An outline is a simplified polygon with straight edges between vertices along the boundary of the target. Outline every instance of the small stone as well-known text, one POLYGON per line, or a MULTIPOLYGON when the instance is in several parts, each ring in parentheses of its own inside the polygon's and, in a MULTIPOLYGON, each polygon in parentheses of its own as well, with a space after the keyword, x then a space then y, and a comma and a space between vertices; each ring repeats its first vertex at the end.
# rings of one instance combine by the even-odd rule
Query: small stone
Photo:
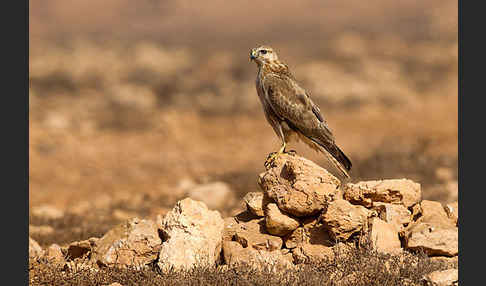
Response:
POLYGON ((433 225, 447 228, 451 226, 451 227, 455 226, 455 222, 450 219, 441 203, 439 202, 427 200, 424 200, 420 203, 422 216, 416 222, 421 222, 433 224, 433 225))
POLYGON ((42 256, 44 251, 43 250, 37 242, 29 236, 29 258, 35 258, 40 257, 42 256))
POLYGON ((49 235, 54 233, 54 228, 50 226, 46 225, 37 226, 31 225, 29 225, 29 235, 32 236, 44 236, 49 235))
MULTIPOLYGON (((92 249, 92 258, 96 263, 108 266, 142 266, 153 262, 157 257, 161 242, 156 224, 152 221, 148 220, 143 220, 136 218, 132 218, 110 230, 102 237, 96 241, 94 249, 92 249)), ((83 243, 83 248, 88 249, 88 243, 83 243)), ((90 247, 94 246, 89 242, 90 247)), ((78 243, 78 247, 82 246, 78 243)))
POLYGON ((459 211, 458 203, 456 200, 455 202, 447 204, 446 205, 444 208, 448 217, 456 224, 457 227, 458 223, 459 211))
POLYGON ((404 235, 406 247, 408 249, 423 249, 426 254, 430 256, 433 255, 454 256, 458 254, 458 231, 457 227, 442 227, 430 223, 418 222, 411 225, 405 230, 404 235))
POLYGON ((373 208, 373 209, 377 211, 379 218, 388 223, 393 224, 400 230, 404 229, 404 225, 408 225, 412 220, 412 215, 410 211, 402 205, 392 204, 389 203, 375 202, 373 208))
POLYGON ((298 220, 287 215, 281 212, 278 207, 275 203, 271 203, 266 206, 265 212, 265 216, 266 228, 269 233, 275 235, 280 236, 284 236, 288 234, 297 228, 300 224, 298 220))
POLYGON ((225 224, 219 212, 209 210, 203 202, 195 201, 189 198, 177 202, 175 206, 163 219, 160 227, 163 234, 163 242, 160 251, 157 265, 163 271, 171 269, 189 269, 198 266, 210 266, 214 265, 219 261, 222 244, 222 240, 225 224))
POLYGON ((80 241, 76 241, 69 244, 66 251, 67 253, 67 257, 69 260, 73 260, 77 258, 87 257, 92 251, 95 247, 98 240, 98 238, 93 237, 86 240, 80 241))
POLYGON ((421 200, 421 185, 408 179, 391 179, 389 180, 365 181, 359 182, 355 184, 349 183, 344 187, 344 198, 355 204, 360 204, 367 207, 371 207, 373 202, 381 202, 398 204, 402 204, 407 208, 412 206, 421 200))
POLYGON ((291 249, 303 244, 314 244, 327 246, 331 246, 334 244, 331 238, 327 229, 322 223, 318 222, 317 218, 310 217, 308 218, 302 219, 302 225, 295 230, 284 238, 285 247, 291 249))
POLYGON ((231 228, 227 228, 224 233, 229 233, 229 235, 224 235, 224 240, 231 240, 236 241, 244 247, 249 247, 254 249, 270 251, 281 249, 283 242, 281 237, 268 234, 265 227, 265 218, 258 218, 253 220, 245 221, 241 221, 230 225, 231 228))
POLYGON ((426 281, 427 285, 436 286, 446 286, 457 285, 458 283, 458 269, 447 269, 449 270, 435 271, 430 273, 426 275, 425 274, 424 280, 426 281))
POLYGON ((53 220, 62 218, 64 216, 64 212, 52 206, 48 205, 42 205, 34 207, 33 207, 31 212, 34 216, 46 219, 50 219, 53 220))
POLYGON ((399 238, 398 231, 395 225, 391 223, 388 223, 378 218, 375 217, 371 219, 371 228, 370 237, 372 245, 374 249, 381 253, 393 254, 397 254, 402 251, 401 244, 399 238))
POLYGON ((317 263, 325 261, 330 261, 334 259, 334 252, 332 247, 316 244, 302 244, 292 250, 293 257, 296 264, 305 263, 317 263))
POLYGON ((328 207, 326 212, 321 215, 322 219, 334 240, 346 240, 353 234, 361 231, 367 223, 367 219, 369 215, 369 211, 365 207, 358 205, 353 205, 347 201, 341 199, 333 202, 328 207))
POLYGON ((261 192, 248 192, 243 199, 245 201, 248 211, 249 211, 257 216, 262 217, 264 216, 264 206, 265 208, 264 201, 264 194, 261 192))
POLYGON ((112 216, 116 219, 122 221, 128 220, 128 219, 136 217, 137 215, 136 213, 122 210, 118 209, 116 209, 112 212, 112 216))
POLYGON ((225 263, 230 266, 236 266, 241 265, 258 269, 260 270, 269 267, 286 268, 290 268, 293 266, 292 261, 292 253, 285 253, 281 250, 265 251, 243 246, 237 242, 233 241, 223 241, 223 255, 225 263))
POLYGON ((52 244, 45 250, 44 257, 46 257, 49 261, 54 263, 57 264, 64 264, 65 262, 64 256, 63 254, 60 246, 56 244, 52 244))

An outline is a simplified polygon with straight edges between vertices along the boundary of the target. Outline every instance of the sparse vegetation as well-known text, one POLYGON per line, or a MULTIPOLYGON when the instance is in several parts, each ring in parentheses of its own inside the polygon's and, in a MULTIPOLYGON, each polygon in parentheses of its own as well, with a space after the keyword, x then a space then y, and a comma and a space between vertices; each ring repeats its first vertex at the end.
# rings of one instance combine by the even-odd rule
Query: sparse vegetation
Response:
MULTIPOLYGON (((339 144, 353 162, 352 182, 381 178, 410 178, 422 185, 423 198, 447 203, 457 201, 457 90, 458 45, 457 38, 457 4, 449 1, 403 2, 377 1, 372 5, 350 1, 298 4, 294 1, 281 1, 278 15, 268 4, 248 12, 238 3, 220 1, 211 9, 203 2, 184 5, 176 1, 152 1, 134 4, 129 1, 108 1, 100 8, 98 2, 90 0, 67 4, 59 0, 30 3, 29 68, 29 208, 49 204, 65 212, 62 218, 46 218, 30 214, 29 225, 52 227, 52 231, 32 233, 31 237, 44 248, 54 243, 64 246, 71 242, 101 236, 127 217, 153 218, 164 213, 185 195, 179 185, 185 178, 200 183, 223 181, 230 185, 239 203, 247 192, 259 190, 255 179, 263 169, 263 158, 279 147, 279 142, 266 122, 254 88, 255 66, 248 62, 248 50, 258 44, 271 44, 288 63, 298 79, 319 105, 339 144)), ((42 260, 29 262, 30 285, 103 285, 118 281, 125 285, 319 285, 421 285, 422 275, 447 266, 418 253, 408 254, 403 258, 384 256, 363 248, 330 264, 302 265, 299 271, 275 273, 244 268, 197 268, 188 272, 159 273, 155 266, 146 270, 103 268, 96 272, 64 271, 42 260)), ((325 158, 300 144, 288 146, 299 154, 333 171, 325 158)), ((224 217, 235 215, 245 207, 235 202, 218 209, 224 217)))
POLYGON ((345 256, 337 257, 332 264, 325 263, 319 264, 303 264, 298 271, 285 270, 274 272, 269 269, 258 270, 242 266, 229 268, 222 267, 210 268, 196 268, 189 271, 174 271, 162 274, 155 266, 144 270, 127 268, 122 269, 114 268, 103 268, 96 272, 88 270, 70 271, 62 271, 49 264, 41 262, 32 262, 30 266, 30 285, 106 285, 114 282, 118 282, 125 286, 138 285, 273 285, 387 285, 423 285, 422 277, 431 271, 446 269, 451 266, 438 261, 433 261, 422 253, 397 256, 382 255, 365 248, 353 250, 345 256))

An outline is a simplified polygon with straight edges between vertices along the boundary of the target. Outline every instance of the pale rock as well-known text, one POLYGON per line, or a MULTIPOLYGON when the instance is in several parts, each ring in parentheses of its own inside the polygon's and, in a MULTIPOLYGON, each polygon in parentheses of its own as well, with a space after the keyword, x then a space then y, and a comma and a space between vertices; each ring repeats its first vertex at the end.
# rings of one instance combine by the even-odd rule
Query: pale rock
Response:
POLYGON ((44 253, 44 257, 48 259, 48 261, 49 261, 56 264, 64 264, 65 262, 64 256, 63 254, 60 246, 56 244, 52 244, 46 249, 44 253))
POLYGON ((455 201, 455 202, 447 204, 446 205, 444 208, 448 217, 457 225, 458 225, 459 210, 457 201, 455 201))
POLYGON ((245 248, 251 248, 259 250, 271 251, 281 249, 283 244, 283 241, 281 237, 268 234, 265 227, 265 219, 254 216, 252 220, 252 215, 245 212, 233 218, 225 218, 225 229, 223 235, 223 240, 228 241, 236 241, 241 244, 245 248))
POLYGON ((344 188, 344 198, 354 204, 360 204, 367 207, 371 207, 374 202, 381 202, 398 204, 402 204, 407 208, 412 206, 421 200, 421 185, 408 179, 390 179, 388 180, 362 181, 355 184, 349 182, 344 188))
POLYGON ((203 202, 195 201, 189 198, 187 198, 177 202, 175 206, 164 218, 161 223, 161 228, 164 238, 160 251, 157 265, 161 270, 178 269, 189 269, 196 266, 211 266, 218 262, 221 251, 224 226, 224 221, 218 211, 210 211, 203 202))
POLYGON ((454 174, 452 169, 450 168, 444 167, 440 167, 435 170, 435 174, 437 178, 445 182, 450 181, 454 179, 454 174))
POLYGON ((296 155, 286 154, 281 154, 270 163, 266 165, 266 171, 260 174, 258 180, 259 185, 269 198, 276 202, 280 210, 297 217, 303 217, 317 214, 331 202, 338 198, 342 198, 342 193, 339 188, 340 184, 339 180, 326 170, 311 161, 296 155))
POLYGON ((440 271, 440 270, 432 272, 426 275, 425 275, 424 279, 427 285, 434 286, 447 286, 458 285, 458 269, 447 269, 449 270, 444 270, 440 271))
POLYGON ((412 213, 406 208, 402 205, 392 204, 389 203, 375 202, 373 208, 373 209, 377 211, 379 218, 388 223, 396 225, 398 228, 398 230, 402 230, 404 227, 404 225, 408 225, 412 220, 412 213))
POLYGON ((298 220, 286 214, 282 213, 278 207, 275 203, 271 203, 266 206, 265 211, 265 221, 267 230, 270 234, 280 236, 284 236, 288 234, 297 228, 300 224, 298 220))
POLYGON ((133 212, 123 210, 119 209, 115 209, 112 213, 113 218, 118 219, 116 220, 124 221, 137 216, 137 214, 133 212))
POLYGON ((52 206, 48 205, 41 205, 32 208, 31 212, 34 216, 46 219, 50 219, 53 220, 62 218, 64 216, 64 212, 52 206))
POLYGON ((377 252, 391 254, 399 254, 402 250, 397 227, 392 223, 388 223, 376 217, 371 218, 371 224, 370 239, 373 247, 377 252))
POLYGON ((331 261, 335 258, 333 248, 328 246, 316 244, 302 244, 292 250, 293 257, 296 264, 305 263, 317 263, 325 261, 331 261))
POLYGON ((346 240, 353 234, 361 231, 367 224, 367 219, 370 213, 365 207, 358 205, 353 205, 347 201, 341 199, 333 202, 328 207, 326 212, 321 215, 322 220, 326 226, 334 240, 346 240))
POLYGON ((314 244, 318 245, 331 246, 334 244, 332 240, 326 227, 315 218, 310 217, 308 218, 302 219, 302 225, 295 230, 284 238, 284 243, 286 248, 290 249, 295 248, 300 245, 307 244, 314 244))
POLYGON ((428 223, 432 224, 437 227, 442 227, 446 228, 455 226, 456 225, 454 221, 450 219, 441 203, 436 201, 424 200, 420 203, 421 213, 421 217, 417 218, 417 222, 421 222, 428 223))
POLYGON ((54 228, 50 226, 46 225, 37 226, 31 225, 29 225, 29 235, 32 236, 45 236, 54 233, 54 228))
POLYGON ((206 184, 198 185, 191 188, 187 191, 186 196, 196 201, 204 202, 209 209, 223 209, 230 205, 234 203, 234 192, 229 185, 223 182, 214 182, 206 184))
POLYGON ((132 218, 110 230, 102 237, 96 241, 96 246, 93 250, 92 255, 92 259, 98 264, 109 266, 143 266, 152 262, 157 258, 157 254, 160 247, 161 241, 156 224, 150 220, 143 220, 136 218, 132 218))
POLYGON ((439 226, 425 222, 417 222, 407 227, 405 231, 404 230, 405 245, 407 249, 423 249, 426 254, 430 256, 433 255, 454 256, 458 254, 458 228, 453 226, 447 227, 439 226))
POLYGON ((235 241, 223 241, 223 255, 225 263, 230 266, 236 266, 240 265, 252 267, 260 270, 268 267, 287 268, 291 268, 293 265, 292 253, 286 253, 281 249, 269 251, 248 247, 244 247, 239 243, 235 241))
POLYGON ((245 201, 247 208, 247 210, 257 216, 262 217, 264 216, 264 212, 265 202, 270 200, 265 200, 263 192, 248 192, 243 199, 245 201))
POLYGON ((37 258, 42 256, 44 252, 41 246, 33 239, 29 236, 29 258, 37 258))

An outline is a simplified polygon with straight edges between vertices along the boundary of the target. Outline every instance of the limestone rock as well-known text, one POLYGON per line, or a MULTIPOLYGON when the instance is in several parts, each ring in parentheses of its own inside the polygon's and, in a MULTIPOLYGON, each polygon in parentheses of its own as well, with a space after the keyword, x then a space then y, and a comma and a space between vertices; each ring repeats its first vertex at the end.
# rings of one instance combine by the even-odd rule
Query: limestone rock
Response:
POLYGON ((265 216, 266 228, 269 233, 275 235, 280 236, 284 236, 288 234, 297 228, 300 224, 298 220, 285 214, 281 212, 277 205, 275 203, 271 203, 266 206, 265 211, 265 216))
POLYGON ((259 185, 269 198, 276 202, 280 210, 297 217, 310 216, 318 213, 327 206, 330 202, 343 196, 339 188, 341 182, 326 170, 307 159, 295 155, 283 154, 266 166, 266 171, 260 174, 258 180, 259 185))
POLYGON ((245 248, 249 247, 253 249, 271 251, 281 249, 283 244, 282 238, 277 236, 271 235, 266 231, 264 218, 253 217, 253 219, 248 218, 247 214, 241 214, 234 218, 225 219, 226 224, 223 236, 223 240, 230 241, 235 241, 241 244, 245 248))
POLYGON ((157 257, 158 250, 161 243, 156 224, 150 220, 141 220, 137 218, 132 218, 110 230, 102 237, 96 241, 96 246, 93 251, 92 258, 96 263, 108 266, 142 266, 153 262, 157 257))
POLYGON ((211 183, 199 185, 189 188, 186 194, 188 197, 196 201, 200 201, 206 204, 209 209, 223 209, 230 205, 234 202, 234 192, 227 183, 221 182, 213 182, 211 183))
POLYGON ((316 244, 302 244, 292 250, 293 257, 296 264, 305 263, 318 263, 324 261, 329 261, 334 259, 334 252, 332 247, 316 244))
POLYGON ((387 223, 379 218, 375 217, 371 219, 371 227, 370 238, 372 245, 374 249, 381 253, 396 254, 400 253, 402 250, 400 241, 398 231, 396 227, 393 223, 387 223))
POLYGON ((458 223, 459 212, 458 203, 456 200, 455 202, 447 204, 446 205, 444 208, 446 212, 448 217, 457 225, 458 223))
POLYGON ((62 218, 64 216, 64 212, 52 206, 48 205, 42 205, 34 207, 33 207, 31 211, 32 215, 46 219, 50 219, 53 220, 62 218))
POLYGON ((432 201, 428 200, 424 200, 420 203, 421 213, 421 217, 417 219, 417 222, 421 222, 428 223, 432 224, 437 227, 446 227, 444 228, 453 227, 456 225, 454 221, 450 219, 445 210, 440 202, 432 201))
POLYGON ((379 218, 388 223, 393 224, 397 226, 398 230, 402 230, 405 224, 408 225, 412 220, 412 215, 410 211, 402 205, 392 204, 389 203, 375 202, 373 208, 373 209, 377 211, 379 218))
POLYGON ((189 269, 195 266, 199 266, 214 265, 219 259, 221 251, 224 226, 224 222, 218 211, 210 211, 203 202, 194 201, 190 197, 177 202, 175 206, 164 218, 161 223, 161 226, 164 238, 159 255, 158 265, 161 270, 176 269, 189 269))
POLYGON ((458 227, 443 227, 425 222, 419 222, 407 227, 404 233, 406 248, 411 249, 423 249, 427 255, 435 255, 454 256, 458 254, 458 227))
POLYGON ((29 258, 34 258, 39 257, 43 255, 43 250, 39 244, 33 239, 29 236, 29 258))
POLYGON ((54 233, 54 228, 50 226, 46 225, 37 226, 31 225, 29 225, 29 235, 34 236, 40 235, 41 236, 49 235, 53 233, 54 233))
POLYGON ((439 271, 435 271, 425 275, 424 279, 427 284, 427 285, 436 286, 445 286, 458 285, 458 269, 449 269, 447 270, 439 271))
POLYGON ((349 183, 344 187, 344 198, 354 204, 360 204, 367 207, 371 207, 374 202, 381 202, 398 204, 402 204, 407 208, 417 203, 421 200, 421 189, 420 184, 414 182, 408 179, 392 179, 388 180, 366 181, 359 182, 355 184, 349 183))
POLYGON ((310 217, 302 220, 302 225, 295 230, 284 238, 285 247, 289 249, 295 248, 300 245, 307 244, 312 244, 328 246, 332 246, 333 244, 332 240, 326 227, 315 218, 310 217))
POLYGON ((362 230, 367 223, 367 219, 369 215, 369 211, 365 207, 358 205, 353 205, 347 201, 341 199, 333 202, 328 207, 326 212, 321 215, 322 219, 333 239, 346 240, 353 234, 362 230))
POLYGON ((258 269, 275 266, 284 268, 288 268, 293 266, 292 262, 293 258, 291 253, 286 254, 281 250, 266 251, 249 247, 244 247, 239 243, 235 241, 223 241, 223 255, 225 263, 230 266, 243 265, 254 267, 258 269))
POLYGON ((67 257, 70 261, 77 258, 86 257, 91 254, 93 250, 96 246, 96 242, 100 239, 93 237, 87 240, 79 241, 70 243, 67 249, 67 257))
POLYGON ((44 255, 45 258, 52 263, 61 265, 65 263, 64 255, 63 254, 60 246, 56 244, 52 244, 45 250, 44 255))
POLYGON ((264 194, 261 192, 248 192, 243 199, 245 202, 248 210, 252 213, 257 216, 262 217, 264 216, 264 208, 266 204, 266 201, 270 201, 267 198, 265 201, 264 194))

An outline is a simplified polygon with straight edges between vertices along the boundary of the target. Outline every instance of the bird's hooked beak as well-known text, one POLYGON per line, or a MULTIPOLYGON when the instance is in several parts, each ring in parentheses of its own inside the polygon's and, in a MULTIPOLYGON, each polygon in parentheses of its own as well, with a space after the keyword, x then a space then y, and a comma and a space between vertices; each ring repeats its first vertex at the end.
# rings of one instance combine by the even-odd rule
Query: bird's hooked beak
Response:
POLYGON ((257 53, 253 48, 250 52, 250 61, 253 60, 255 60, 257 56, 257 53))

